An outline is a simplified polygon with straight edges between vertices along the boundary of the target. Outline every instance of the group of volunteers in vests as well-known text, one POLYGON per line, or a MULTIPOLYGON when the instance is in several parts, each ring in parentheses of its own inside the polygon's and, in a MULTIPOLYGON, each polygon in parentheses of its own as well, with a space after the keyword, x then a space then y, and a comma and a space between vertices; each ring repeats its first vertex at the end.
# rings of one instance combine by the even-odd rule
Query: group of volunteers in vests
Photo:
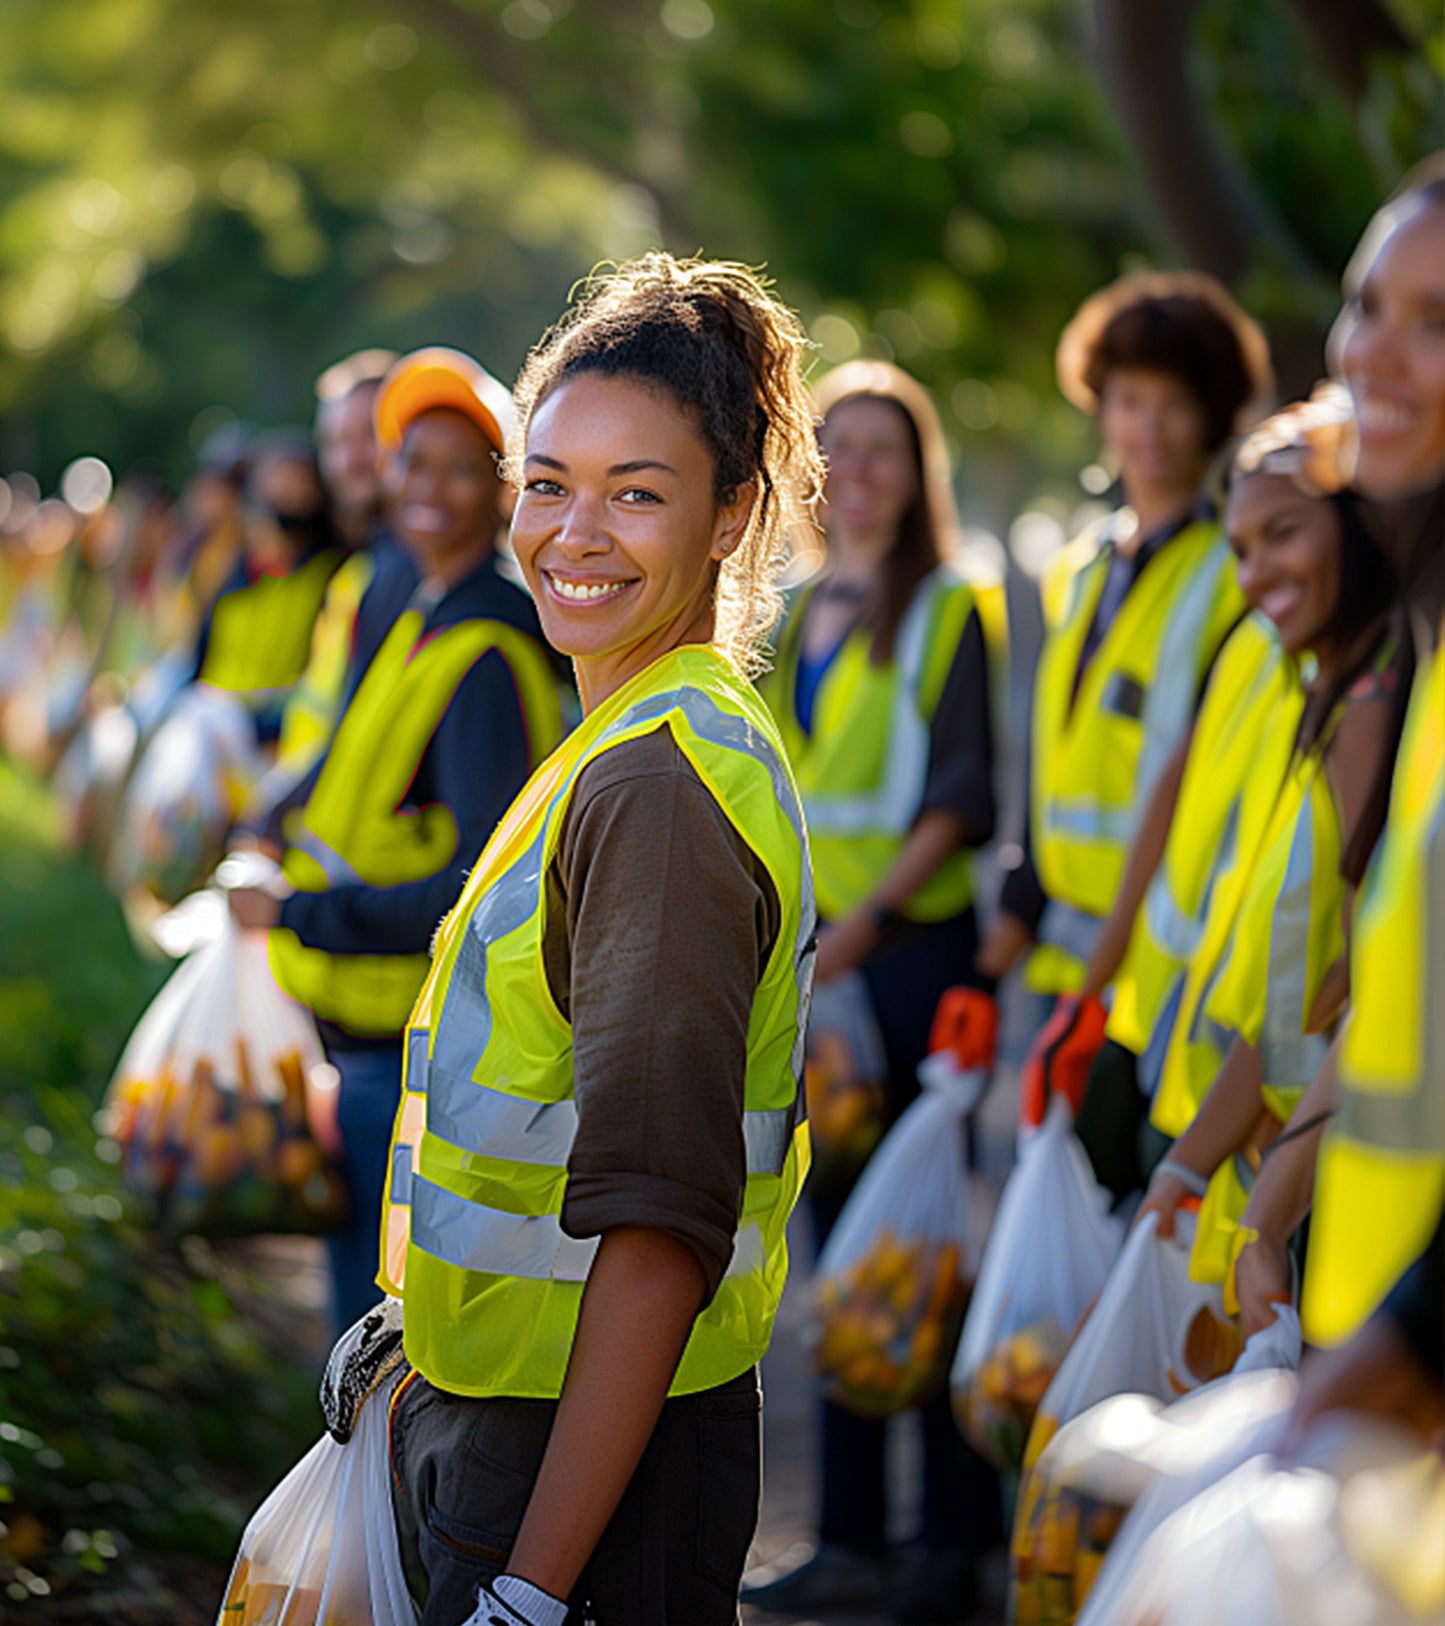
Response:
MULTIPOLYGON (((937 1003, 954 986, 992 990, 1016 964, 1055 1003, 1038 1041, 1044 1083, 1079 1073, 1075 1125, 1101 1183, 1170 1224, 1185 1198, 1202 1198, 1194 1257, 1254 1330, 1301 1281, 1307 1338, 1334 1351, 1307 1361, 1301 1407, 1390 1403, 1424 1426, 1441 1414, 1440 1220, 1445 1150, 1445 678, 1440 656, 1445 418, 1445 169, 1418 174, 1372 224, 1351 267, 1328 359, 1337 383, 1261 422, 1272 381, 1263 335, 1217 283, 1188 274, 1130 275, 1085 304, 1059 345, 1060 385, 1098 423, 1118 506, 1050 562, 1028 747, 1027 819, 986 932, 974 915, 975 853, 995 836, 995 744, 1008 651, 1002 586, 963 567, 943 434, 927 393, 890 363, 858 360, 805 387, 806 339, 795 315, 743 268, 652 253, 592 281, 530 354, 513 391, 454 349, 355 359, 323 381, 319 470, 349 520, 349 551, 317 546, 300 467, 281 470, 267 496, 276 552, 214 600, 199 655, 202 681, 273 699, 283 770, 249 835, 282 852, 282 881, 229 892, 240 925, 265 932, 277 982, 312 1010, 340 1082, 339 1124, 354 1216, 330 1241, 335 1326, 327 1422, 342 1441, 380 1373, 408 1367, 389 1395, 397 1516, 428 1626, 734 1622, 761 1493, 759 1373, 788 1273, 788 1224, 810 1168, 802 1069, 813 979, 861 987, 884 1044, 890 1117, 912 1099, 937 1003), (821 568, 783 594, 784 571, 819 536, 821 568)), ((806 1612, 887 1598, 900 1621, 959 1619, 978 1551, 998 1538, 1000 1491, 941 1400, 924 1407, 921 1530, 901 1577, 890 1567, 885 1424, 822 1405, 820 1543, 807 1562, 745 1589, 760 1606, 806 1612)), ((848 1191, 808 1189, 815 1241, 826 1236, 848 1191)))

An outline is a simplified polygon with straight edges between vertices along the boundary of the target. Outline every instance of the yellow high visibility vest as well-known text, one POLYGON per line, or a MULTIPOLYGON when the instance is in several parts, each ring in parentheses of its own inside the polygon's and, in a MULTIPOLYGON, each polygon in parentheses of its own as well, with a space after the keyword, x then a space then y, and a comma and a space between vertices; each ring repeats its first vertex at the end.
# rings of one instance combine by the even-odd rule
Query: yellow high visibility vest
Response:
POLYGON ((1189 962, 1198 946, 1215 883, 1234 861, 1241 801, 1246 784, 1261 771, 1260 750, 1275 717, 1287 708, 1297 720, 1304 696, 1268 619, 1253 613, 1229 636, 1216 661, 1198 716, 1162 860, 1144 896, 1124 960, 1114 981, 1107 1035, 1139 1057, 1140 1084, 1151 1093, 1157 1084, 1189 962))
MULTIPOLYGON (((975 586, 944 564, 919 585, 901 621, 891 660, 876 666, 869 658, 871 632, 860 628, 849 633, 818 684, 811 734, 803 730, 796 713, 796 684, 810 588, 802 591, 781 631, 776 666, 759 686, 775 717, 796 774, 807 817, 819 908, 826 920, 838 921, 871 896, 893 865, 918 814, 927 778, 930 726, 969 615, 976 609, 991 653, 1007 635, 1002 586, 975 586)), ((972 902, 972 852, 961 849, 951 855, 899 911, 922 922, 952 918, 972 902)))
MULTIPOLYGON (((1315 786, 1319 756, 1298 760, 1294 748, 1305 697, 1297 679, 1294 693, 1276 710, 1257 746, 1254 764, 1240 798, 1233 860, 1216 880, 1197 947, 1186 972, 1150 1114, 1152 1124, 1172 1139, 1184 1133, 1215 1079, 1237 1032, 1255 1043, 1262 1029, 1261 1011, 1270 968, 1271 915, 1287 870, 1308 876, 1310 846, 1322 822, 1324 843, 1336 854, 1334 886, 1338 886, 1339 827, 1327 786, 1315 786), (1262 986, 1250 991, 1246 979, 1257 975, 1262 986), (1230 990, 1221 996, 1216 990, 1227 976, 1230 990), (1312 800, 1312 790, 1323 792, 1323 802, 1312 800), (1292 859, 1292 842, 1301 844, 1292 859), (1308 802, 1310 818, 1301 817, 1308 802)), ((1282 921, 1281 952, 1299 967, 1301 934, 1309 932, 1311 895, 1306 891, 1282 921)))
POLYGON ((295 765, 301 772, 319 757, 336 726, 359 607, 375 572, 375 560, 367 548, 351 553, 331 578, 314 625, 308 662, 283 710, 277 757, 278 764, 295 765))
POLYGON ((342 557, 339 550, 326 547, 284 576, 259 575, 254 581, 218 597, 212 612, 210 634, 199 680, 218 688, 242 694, 263 694, 288 688, 300 678, 310 653, 312 633, 325 590, 342 557))
MULTIPOLYGON (((1246 881, 1224 959, 1208 974, 1197 1021, 1208 1030, 1221 1059, 1237 1034, 1261 1051, 1263 1104, 1281 1123, 1286 1122, 1323 1061, 1330 1041, 1325 1034, 1304 1032, 1308 1014, 1328 968, 1345 953, 1339 812, 1320 757, 1313 753, 1307 761, 1294 761, 1278 798, 1258 857, 1246 881)), ((1223 1281, 1230 1263, 1233 1238, 1252 1183, 1246 1159, 1227 1159, 1214 1176, 1197 1224, 1190 1271, 1200 1281, 1223 1281)))
POLYGON ((1352 930, 1351 1004, 1338 1061, 1338 1113, 1326 1130, 1319 1157, 1302 1303, 1305 1334, 1313 1343, 1341 1343, 1359 1329, 1426 1246, 1439 1220, 1445 1189, 1445 661, 1439 648, 1417 672, 1394 776, 1388 820, 1359 899, 1352 930))
POLYGON ((1078 990, 1100 925, 1114 902, 1137 823, 1155 782, 1192 722, 1197 698, 1217 649, 1244 612, 1230 550, 1216 521, 1194 521, 1159 550, 1129 592, 1073 694, 1079 659, 1108 571, 1109 550, 1101 545, 1114 519, 1065 548, 1046 576, 1043 593, 1047 632, 1036 675, 1031 750, 1031 805, 1033 858, 1048 901, 1026 975, 1031 986, 1042 992, 1065 993, 1078 990))
POLYGON ((380 1284, 404 1298, 406 1355, 432 1383, 459 1394, 550 1398, 559 1395, 572 1347, 582 1292, 598 1241, 569 1239, 559 1227, 576 1124, 571 1027, 552 1002, 542 962, 548 874, 578 775, 603 752, 664 726, 771 877, 782 909, 781 930, 755 995, 748 1033, 742 1126, 747 1174, 732 1260, 713 1302, 698 1316, 672 1385, 674 1395, 710 1388, 748 1369, 767 1346, 787 1271, 786 1224, 807 1169, 808 1141, 802 1106, 804 1039, 816 924, 801 804, 775 725, 756 693, 715 650, 693 645, 661 657, 590 714, 530 780, 493 836, 437 939, 434 961, 407 1030, 403 1096, 391 1147, 391 1179, 383 1216, 380 1284))
MULTIPOLYGON (((518 629, 493 619, 469 619, 424 637, 425 618, 420 610, 408 610, 397 620, 366 673, 342 719, 283 863, 286 876, 299 891, 319 892, 344 882, 386 887, 424 879, 441 871, 457 857, 458 830, 453 811, 441 803, 405 811, 401 805, 436 728, 466 674, 490 649, 500 651, 517 683, 534 764, 555 746, 562 734, 559 693, 541 644, 518 629)), ((280 927, 269 933, 269 956, 278 984, 317 1015, 361 1036, 384 1037, 402 1031, 428 968, 426 954, 334 953, 304 945, 293 931, 280 927)))

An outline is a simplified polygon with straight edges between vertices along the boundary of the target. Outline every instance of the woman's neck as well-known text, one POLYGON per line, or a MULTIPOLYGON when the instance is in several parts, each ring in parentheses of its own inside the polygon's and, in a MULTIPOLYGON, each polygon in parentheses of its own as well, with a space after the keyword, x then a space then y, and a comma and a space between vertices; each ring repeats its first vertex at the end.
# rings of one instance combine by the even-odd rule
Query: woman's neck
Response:
POLYGON ((1124 491, 1125 503, 1136 515, 1136 525, 1130 537, 1119 543, 1119 550, 1127 556, 1132 555, 1147 538, 1169 525, 1183 521, 1193 509, 1198 497, 1198 486, 1161 488, 1131 488, 1126 484, 1124 491))
POLYGON ((715 610, 710 601, 690 617, 684 616, 621 650, 574 658, 573 665, 583 716, 589 715, 648 667, 665 656, 686 646, 710 646, 715 634, 715 610))
POLYGON ((888 533, 862 533, 840 526, 829 528, 826 539, 826 569, 829 575, 842 580, 870 581, 877 576, 896 539, 888 533))
POLYGON ((480 541, 463 545, 453 550, 441 559, 428 562, 425 574, 441 581, 449 591, 479 568, 494 553, 494 542, 489 536, 480 541))

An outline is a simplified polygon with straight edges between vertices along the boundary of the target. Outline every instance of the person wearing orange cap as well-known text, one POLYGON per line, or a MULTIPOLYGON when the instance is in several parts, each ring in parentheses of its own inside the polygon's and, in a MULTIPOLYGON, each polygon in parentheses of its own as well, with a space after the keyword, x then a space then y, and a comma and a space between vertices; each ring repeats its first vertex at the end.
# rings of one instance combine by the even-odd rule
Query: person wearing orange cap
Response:
POLYGON ((407 607, 393 624, 350 698, 289 839, 283 867, 285 897, 254 887, 229 895, 241 925, 269 929, 271 964, 282 987, 312 1010, 340 1081, 338 1128, 353 1210, 349 1223, 329 1239, 335 1322, 344 1329, 372 1304, 387 1144, 400 1093, 403 1029, 426 971, 428 944, 502 812, 562 733, 560 692, 530 597, 502 574, 495 547, 505 505, 498 466, 512 412, 509 392, 470 356, 433 347, 402 358, 383 379, 374 404, 377 443, 392 465, 398 527, 423 576, 407 607))

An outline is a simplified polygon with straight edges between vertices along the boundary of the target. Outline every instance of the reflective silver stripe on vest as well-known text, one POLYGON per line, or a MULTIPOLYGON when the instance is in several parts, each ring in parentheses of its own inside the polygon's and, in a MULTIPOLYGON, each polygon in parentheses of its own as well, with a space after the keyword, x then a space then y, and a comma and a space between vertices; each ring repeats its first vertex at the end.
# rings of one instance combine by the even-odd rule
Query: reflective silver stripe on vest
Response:
POLYGON ((1175 977, 1161 1005, 1160 1011, 1137 1065, 1137 1077, 1141 1091, 1152 1101, 1161 1081, 1171 1039, 1177 1020, 1186 983, 1186 973, 1182 970, 1175 977))
MULTIPOLYGON (((427 1253, 457 1268, 477 1273, 537 1280, 584 1282, 599 1246, 599 1238, 576 1239, 565 1234, 556 1215, 524 1216, 489 1208, 456 1195, 422 1177, 415 1178, 411 1239, 427 1253)), ((757 1222, 750 1222, 738 1233, 726 1276, 750 1274, 763 1266, 765 1251, 757 1222)))
MULTIPOLYGON (((566 1165, 578 1124, 577 1104, 570 1098, 549 1103, 531 1101, 468 1079, 455 1077, 432 1065, 433 1086, 428 1103, 427 1131, 463 1151, 509 1161, 560 1169, 566 1165)), ((794 1128, 793 1108, 744 1112, 742 1124, 748 1175, 778 1175, 783 1171, 794 1128)))
POLYGON ((1038 936, 1041 942, 1059 948, 1076 959, 1087 961, 1092 951, 1103 922, 1099 918, 1051 899, 1046 905, 1039 927, 1038 936))
POLYGON ((1175 602, 1157 645, 1153 679, 1146 692, 1141 719, 1143 738, 1137 769, 1135 803, 1142 809, 1159 776, 1182 739, 1194 715, 1201 679, 1200 645, 1213 608, 1220 577, 1225 570, 1233 567, 1233 557, 1226 545, 1214 544, 1175 602))
POLYGON ((1055 799, 1044 807, 1044 817, 1050 833, 1125 845, 1132 840, 1137 819, 1135 808, 1105 808, 1091 799, 1055 799))
POLYGON ((922 582, 900 624, 895 647, 899 679, 889 720, 887 754, 875 792, 845 796, 829 796, 811 792, 804 800, 808 825, 814 832, 831 836, 904 835, 916 819, 926 783, 929 751, 929 726, 921 711, 920 697, 929 623, 939 593, 960 580, 942 566, 922 582))
POLYGON ((324 874, 328 885, 333 887, 350 884, 364 884, 360 876, 353 866, 331 847, 302 823, 298 821, 299 827, 291 838, 291 845, 308 857, 320 867, 324 874))
POLYGON ((1325 1034, 1302 1034, 1294 1038, 1278 1040, 1262 1039, 1260 1047, 1264 1084, 1279 1088, 1306 1086, 1313 1080, 1329 1048, 1330 1040, 1325 1034))
MULTIPOLYGON (((448 984, 427 1071, 427 1132, 467 1152, 517 1162, 564 1168, 576 1133, 577 1110, 573 1099, 538 1104, 476 1082, 473 1076, 491 1038, 491 1011, 485 990, 488 947, 525 924, 538 907, 547 830, 558 803, 575 785, 575 774, 557 792, 530 847, 486 890, 467 922, 448 984)), ((801 911, 793 953, 799 1010, 792 1059, 794 1097, 786 1108, 744 1112, 742 1127, 749 1175, 779 1175, 783 1170, 801 1109, 807 1012, 816 942, 816 912, 801 808, 782 758, 746 717, 726 711, 699 689, 688 687, 643 700, 612 725, 595 747, 645 721, 680 709, 699 738, 749 756, 769 770, 775 797, 799 842, 801 911)), ((507 1215, 454 1195, 411 1171, 409 1157, 406 1169, 393 1168, 393 1193, 404 1176, 412 1192, 412 1242, 428 1253, 461 1267, 491 1274, 584 1280, 597 1244, 565 1238, 555 1217, 507 1215)), ((733 1264, 752 1252, 738 1239, 733 1264)), ((763 1258, 759 1233, 756 1264, 763 1258)))
POLYGON ((389 1198, 394 1205, 406 1206, 411 1204, 414 1177, 413 1147, 408 1144, 398 1144, 393 1147, 389 1198))
POLYGON ((1221 874, 1233 864, 1237 839, 1239 802, 1237 797, 1229 807, 1206 883, 1202 891, 1197 913, 1192 915, 1177 903, 1163 865, 1149 886, 1144 906, 1148 930, 1157 945, 1173 960, 1184 963, 1192 957, 1198 945, 1216 882, 1221 874))
POLYGON ((406 1035, 406 1052, 405 1085, 407 1092, 425 1094, 427 1089, 429 1066, 427 1050, 430 1029, 422 1028, 409 1028, 406 1035))
POLYGON ((1299 1076, 1315 1050, 1321 1059, 1328 1042, 1305 1045, 1306 1003, 1314 862, 1313 785, 1307 782, 1290 837, 1290 848, 1284 875, 1271 912, 1268 969, 1260 1041, 1265 1083, 1289 1085, 1309 1082, 1314 1072, 1299 1076))

